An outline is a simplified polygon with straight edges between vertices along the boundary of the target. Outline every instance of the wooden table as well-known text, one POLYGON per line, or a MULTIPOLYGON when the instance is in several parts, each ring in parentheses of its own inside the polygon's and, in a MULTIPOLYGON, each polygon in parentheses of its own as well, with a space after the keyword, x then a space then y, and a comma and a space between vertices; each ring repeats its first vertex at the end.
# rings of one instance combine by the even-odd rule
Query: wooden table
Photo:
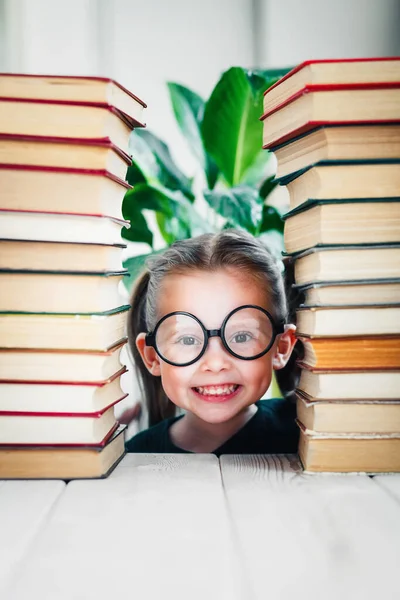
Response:
POLYGON ((294 600, 400 599, 400 475, 304 475, 295 456, 224 456, 219 460, 213 455, 163 455, 129 454, 107 480, 72 481, 67 485, 60 481, 0 481, 0 600, 102 600, 120 597, 142 600, 294 600))

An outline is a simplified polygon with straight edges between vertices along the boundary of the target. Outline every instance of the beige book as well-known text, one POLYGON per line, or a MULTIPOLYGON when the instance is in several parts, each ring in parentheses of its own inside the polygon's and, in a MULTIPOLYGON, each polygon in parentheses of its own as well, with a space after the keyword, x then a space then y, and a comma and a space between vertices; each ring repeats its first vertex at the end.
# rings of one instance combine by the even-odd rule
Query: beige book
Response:
POLYGON ((34 170, 27 168, 20 169, 8 168, 0 165, 0 175, 1 191, 0 206, 2 210, 17 211, 29 211, 53 213, 105 216, 122 220, 122 204, 125 194, 131 186, 107 173, 102 174, 90 172, 34 170))
POLYGON ((285 144, 272 149, 277 159, 277 177, 281 178, 308 167, 321 161, 337 161, 398 159, 400 155, 400 125, 394 125, 326 126, 320 127, 285 144))
POLYGON ((47 447, 43 446, 17 447, 0 447, 0 479, 60 479, 99 478, 107 477, 123 457, 125 453, 124 442, 124 432, 127 426, 119 426, 113 435, 101 445, 95 446, 69 446, 47 447))
POLYGON ((10 313, 0 313, 0 348, 23 349, 72 350, 91 350, 106 351, 118 343, 126 340, 128 305, 108 313, 100 313, 89 315, 38 314, 10 313))
POLYGON ((0 96, 9 98, 30 99, 65 102, 74 102, 92 104, 103 104, 112 106, 121 111, 134 120, 142 123, 143 112, 146 105, 143 101, 117 82, 109 78, 95 77, 49 75, 14 74, 1 74, 0 79, 0 96))
POLYGON ((383 401, 377 402, 360 402, 334 401, 326 402, 309 400, 298 392, 297 399, 297 416, 300 422, 308 429, 316 432, 337 433, 400 433, 400 401, 387 402, 383 401))
POLYGON ((391 60, 383 58, 378 60, 374 59, 326 60, 305 61, 293 69, 266 92, 264 96, 264 112, 274 109, 287 99, 307 86, 314 85, 337 85, 400 82, 400 59, 391 60))
POLYGON ((301 251, 318 245, 398 243, 400 239, 400 201, 388 202, 369 201, 363 202, 317 202, 313 203, 305 210, 293 213, 288 213, 284 229, 284 239, 286 250, 289 254, 301 251))
POLYGON ((61 271, 92 272, 123 271, 122 254, 125 246, 121 244, 117 245, 95 244, 65 243, 18 240, 0 240, 0 269, 43 271, 61 271))
POLYGON ((63 313, 92 313, 112 310, 124 303, 123 297, 119 289, 124 273, 50 273, 1 271, 0 276, 0 312, 63 313))
POLYGON ((76 141, 66 138, 54 138, 50 139, 42 136, 30 136, 21 135, 17 136, 0 134, 0 164, 14 165, 22 167, 46 167, 68 169, 102 170, 107 171, 121 180, 125 180, 127 169, 131 162, 131 158, 110 142, 104 141, 95 141, 84 139, 76 141))
POLYGON ((74 140, 85 139, 102 140, 109 141, 129 155, 129 137, 134 125, 120 113, 113 111, 112 107, 102 106, 93 106, 82 104, 72 104, 56 103, 47 101, 29 100, 24 101, 0 98, 0 131, 4 134, 69 138, 74 140))
POLYGON ((328 307, 324 306, 318 307, 302 308, 297 311, 297 331, 298 335, 322 337, 386 335, 400 335, 400 305, 392 305, 390 306, 362 306, 358 307, 348 306, 328 307))
POLYGON ((400 160, 396 163, 329 165, 315 165, 286 184, 289 193, 291 209, 295 209, 310 200, 351 199, 400 197, 400 160))
POLYGON ((129 222, 101 216, 61 214, 56 214, 41 212, 7 211, 0 209, 0 239, 9 240, 17 240, 63 242, 86 244, 106 244, 110 245, 121 244, 121 231, 124 226, 129 227, 129 222))
MULTIPOLYGON (((56 381, 68 382, 75 381, 98 382, 110 378, 123 367, 121 360, 121 351, 126 342, 122 342, 103 352, 89 351, 63 350, 15 349, 0 348, 0 381, 56 381)), ((0 397, 0 408, 3 401, 0 397)))
POLYGON ((398 437, 372 436, 330 437, 313 434, 304 428, 300 428, 299 455, 305 470, 312 472, 367 472, 371 473, 388 472, 400 472, 400 434, 398 437))
POLYGON ((332 371, 319 371, 307 369, 301 371, 300 379, 297 387, 299 391, 316 400, 346 400, 350 401, 355 400, 400 400, 400 371, 390 371, 386 370, 376 371, 350 371, 346 372, 332 371))
POLYGON ((296 257, 294 265, 295 280, 297 285, 303 285, 321 282, 347 281, 400 278, 400 244, 390 246, 378 246, 322 247, 313 248, 296 257))
POLYGON ((9 445, 36 445, 40 444, 49 445, 78 444, 97 445, 116 428, 117 424, 113 406, 98 413, 94 413, 90 416, 74 415, 63 416, 34 414, 28 415, 0 414, 0 444, 9 445))
MULTIPOLYGON (((50 414, 58 416, 76 415, 82 418, 86 415, 101 413, 127 396, 121 388, 120 377, 127 370, 123 368, 104 381, 90 382, 77 380, 66 382, 56 382, 52 381, 46 382, 18 381, 12 382, 0 381, 0 416, 8 412, 8 417, 15 416, 19 417, 29 413, 44 416, 50 414)), ((5 420, 6 425, 12 426, 12 421, 5 420)))
POLYGON ((376 87, 364 89, 353 89, 345 88, 333 90, 306 89, 296 97, 283 105, 277 110, 271 113, 264 110, 263 121, 263 144, 265 148, 278 144, 298 135, 302 132, 313 128, 316 124, 327 123, 347 123, 351 124, 373 122, 398 121, 400 117, 400 87, 376 87))
POLYGON ((355 305, 383 305, 394 304, 400 300, 400 279, 395 282, 373 282, 372 279, 369 283, 353 282, 329 285, 330 284, 314 284, 304 289, 305 298, 304 305, 309 306, 329 305, 334 306, 355 305))

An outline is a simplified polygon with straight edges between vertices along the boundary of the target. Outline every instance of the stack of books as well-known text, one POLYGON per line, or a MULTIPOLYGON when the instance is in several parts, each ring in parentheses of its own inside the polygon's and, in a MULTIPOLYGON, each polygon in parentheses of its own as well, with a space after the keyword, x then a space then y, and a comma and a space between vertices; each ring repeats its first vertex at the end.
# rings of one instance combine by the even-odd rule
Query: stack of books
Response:
POLYGON ((122 200, 128 187, 125 177, 129 164, 128 141, 132 128, 142 126, 144 103, 114 81, 102 78, 43 76, 5 74, 0 76, 0 478, 72 478, 106 476, 124 455, 124 429, 116 420, 113 407, 125 397, 120 381, 126 369, 119 357, 126 340, 126 318, 128 307, 118 291, 125 273, 122 264, 121 228, 128 224, 122 217, 122 200))
POLYGON ((285 247, 294 269, 294 285, 304 302, 297 311, 297 334, 304 348, 297 393, 297 410, 300 439, 299 453, 305 469, 311 471, 350 471, 381 472, 400 471, 400 58, 310 61, 295 68, 264 94, 264 147, 273 151, 277 159, 277 176, 282 184, 287 186, 290 198, 290 210, 285 217, 285 247))

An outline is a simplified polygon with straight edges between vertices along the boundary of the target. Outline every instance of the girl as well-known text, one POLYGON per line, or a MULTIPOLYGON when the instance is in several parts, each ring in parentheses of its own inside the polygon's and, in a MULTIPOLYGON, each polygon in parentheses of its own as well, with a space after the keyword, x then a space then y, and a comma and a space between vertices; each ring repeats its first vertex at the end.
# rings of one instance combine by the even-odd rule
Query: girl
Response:
MULTIPOLYGON (((270 385, 273 371, 283 369, 289 361, 295 342, 295 326, 287 323, 288 313, 283 281, 277 262, 263 245, 247 233, 234 230, 226 230, 217 234, 205 234, 195 238, 177 242, 153 260, 148 269, 139 280, 134 291, 128 326, 130 345, 148 407, 150 428, 138 434, 126 443, 128 452, 161 452, 166 453, 211 452, 217 455, 251 453, 289 453, 297 451, 298 431, 295 422, 295 405, 286 399, 260 401, 270 385), (174 417, 176 405, 184 410, 184 415, 174 417)), ((290 377, 279 378, 282 391, 290 391, 290 377)))

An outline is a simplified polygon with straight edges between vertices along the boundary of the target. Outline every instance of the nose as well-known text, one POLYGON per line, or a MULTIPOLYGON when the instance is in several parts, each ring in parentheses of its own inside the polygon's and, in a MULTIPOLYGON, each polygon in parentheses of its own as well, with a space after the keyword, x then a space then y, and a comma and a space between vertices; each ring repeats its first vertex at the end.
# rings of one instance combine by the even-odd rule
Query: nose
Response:
POLYGON ((229 369, 231 366, 231 357, 224 347, 221 339, 217 337, 213 337, 208 340, 207 348, 201 360, 201 370, 206 371, 218 372, 229 369))

